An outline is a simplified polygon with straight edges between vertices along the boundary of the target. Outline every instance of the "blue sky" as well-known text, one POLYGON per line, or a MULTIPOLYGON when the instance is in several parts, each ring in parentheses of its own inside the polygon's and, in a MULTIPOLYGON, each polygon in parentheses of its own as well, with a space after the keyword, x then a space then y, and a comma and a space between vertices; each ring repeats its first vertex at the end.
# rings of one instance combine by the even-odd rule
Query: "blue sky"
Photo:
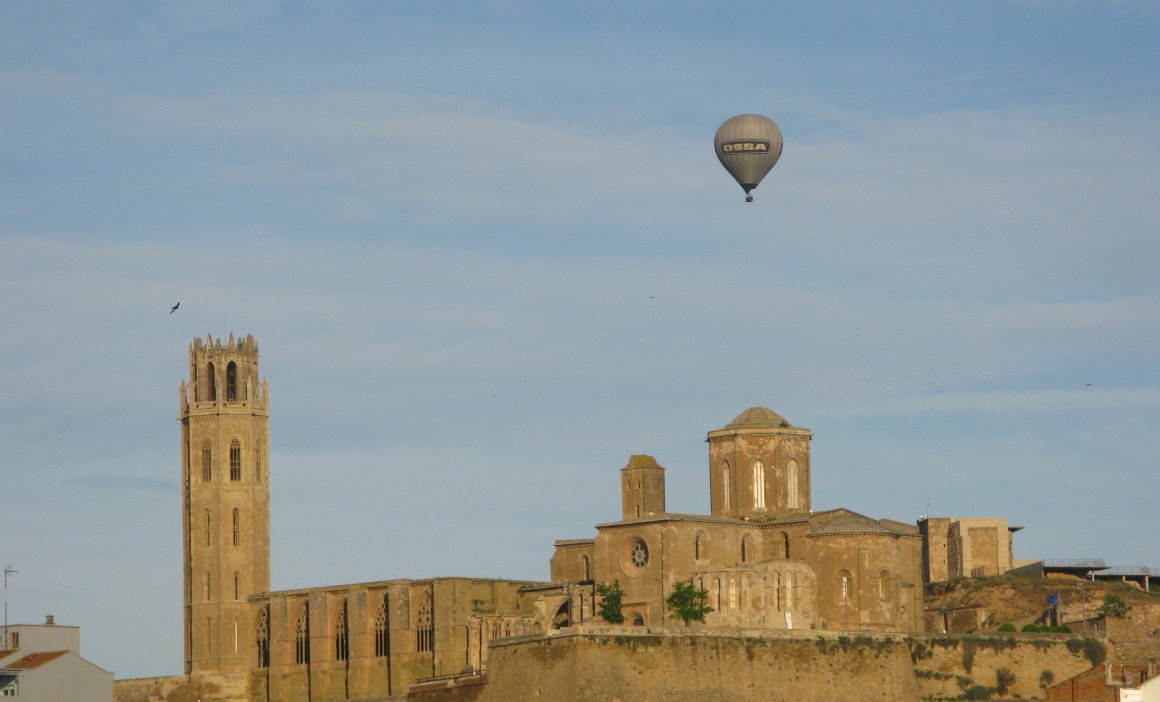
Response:
POLYGON ((16 0, 0 5, 0 463, 5 537, 0 559, 21 571, 10 580, 10 621, 80 624, 85 657, 125 678, 181 671, 178 391, 194 336, 254 333, 271 386, 272 578, 276 590, 388 578, 451 575, 547 579, 553 539, 583 537, 619 514, 618 470, 632 453, 651 453, 667 468, 669 510, 708 511, 706 433, 759 404, 813 430, 813 507, 847 507, 875 517, 1002 516, 1026 528, 1016 536, 1017 558, 1101 557, 1116 565, 1160 565, 1154 529, 1156 458, 1160 453, 1160 283, 1160 2, 1098 1, 709 3, 72 2, 16 0), (750 204, 714 158, 711 136, 726 117, 759 111, 782 125, 786 151, 750 204))

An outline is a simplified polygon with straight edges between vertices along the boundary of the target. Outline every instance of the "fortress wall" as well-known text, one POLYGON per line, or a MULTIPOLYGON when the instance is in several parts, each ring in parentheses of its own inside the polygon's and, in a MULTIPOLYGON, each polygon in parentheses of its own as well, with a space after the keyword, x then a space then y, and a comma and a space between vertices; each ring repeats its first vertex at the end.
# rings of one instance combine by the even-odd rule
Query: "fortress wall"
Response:
POLYGON ((495 644, 490 653, 486 685, 431 691, 411 690, 413 702, 498 702, 516 699, 538 699, 547 702, 607 702, 612 699, 639 702, 685 702, 693 698, 734 702, 756 699, 801 702, 829 702, 845 699, 917 702, 919 698, 906 638, 898 636, 844 637, 824 632, 783 632, 665 628, 572 627, 554 636, 536 636, 495 644))
POLYGON ((192 677, 184 675, 161 677, 118 680, 114 682, 114 702, 242 702, 249 699, 246 688, 247 677, 246 673, 203 673, 192 677))
POLYGON ((990 688, 997 687, 998 670, 1005 669, 1015 676, 1006 697, 1044 698, 1044 691, 1041 682, 1045 671, 1050 671, 1052 680, 1057 683, 1092 668, 1093 662, 1088 656, 1096 656, 1102 644, 1094 639, 1085 640, 1081 637, 1012 635, 992 636, 960 636, 916 635, 911 638, 912 658, 920 695, 925 699, 940 700, 959 699, 965 689, 977 685, 990 688))
POLYGON ((114 701, 119 702, 166 702, 170 694, 187 683, 188 679, 185 675, 114 680, 114 701))

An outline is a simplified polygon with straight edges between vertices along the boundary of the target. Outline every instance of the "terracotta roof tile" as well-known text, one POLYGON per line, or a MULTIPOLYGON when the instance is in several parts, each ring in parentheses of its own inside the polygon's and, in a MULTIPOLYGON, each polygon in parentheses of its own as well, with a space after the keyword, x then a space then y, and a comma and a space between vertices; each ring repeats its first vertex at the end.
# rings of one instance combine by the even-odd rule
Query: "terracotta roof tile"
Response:
POLYGON ((12 662, 4 664, 3 667, 7 669, 21 669, 28 670, 37 668, 68 653, 67 650, 32 653, 12 662))

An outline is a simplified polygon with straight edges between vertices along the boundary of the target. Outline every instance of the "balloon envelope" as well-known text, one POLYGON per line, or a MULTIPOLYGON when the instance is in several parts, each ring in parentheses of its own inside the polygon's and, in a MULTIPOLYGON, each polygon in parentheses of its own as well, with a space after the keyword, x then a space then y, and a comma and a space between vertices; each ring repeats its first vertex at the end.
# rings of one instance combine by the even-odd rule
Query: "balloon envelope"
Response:
POLYGON ((783 147, 783 137, 778 125, 766 117, 754 114, 745 114, 732 117, 720 125, 715 136, 715 148, 719 161, 741 186, 747 194, 759 185, 762 179, 778 161, 783 147))

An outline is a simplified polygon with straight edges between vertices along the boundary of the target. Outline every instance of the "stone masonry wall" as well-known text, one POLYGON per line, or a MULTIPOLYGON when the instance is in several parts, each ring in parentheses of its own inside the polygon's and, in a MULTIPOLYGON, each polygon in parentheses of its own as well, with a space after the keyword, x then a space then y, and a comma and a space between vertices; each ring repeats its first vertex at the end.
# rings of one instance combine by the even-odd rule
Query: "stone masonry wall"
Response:
POLYGON ((905 637, 896 636, 857 637, 862 646, 831 633, 652 628, 577 627, 553 636, 528 637, 492 646, 486 685, 465 685, 457 690, 411 691, 412 702, 497 702, 521 699, 537 699, 546 702, 605 702, 622 699, 637 702, 684 702, 695 699, 735 702, 754 699, 802 702, 834 702, 842 700, 881 700, 885 702, 917 702, 919 698, 905 637))
POLYGON ((1102 644, 1094 639, 1085 640, 1079 637, 1011 635, 1001 636, 943 636, 922 635, 911 638, 911 654, 920 694, 924 700, 941 700, 960 699, 964 691, 976 685, 988 688, 998 687, 998 671, 1005 668, 1013 677, 1005 697, 1044 698, 1044 690, 1040 683, 1045 680, 1044 671, 1050 671, 1049 679, 1059 682, 1091 668, 1094 662, 1089 656, 1095 656, 1104 649, 1102 644))

